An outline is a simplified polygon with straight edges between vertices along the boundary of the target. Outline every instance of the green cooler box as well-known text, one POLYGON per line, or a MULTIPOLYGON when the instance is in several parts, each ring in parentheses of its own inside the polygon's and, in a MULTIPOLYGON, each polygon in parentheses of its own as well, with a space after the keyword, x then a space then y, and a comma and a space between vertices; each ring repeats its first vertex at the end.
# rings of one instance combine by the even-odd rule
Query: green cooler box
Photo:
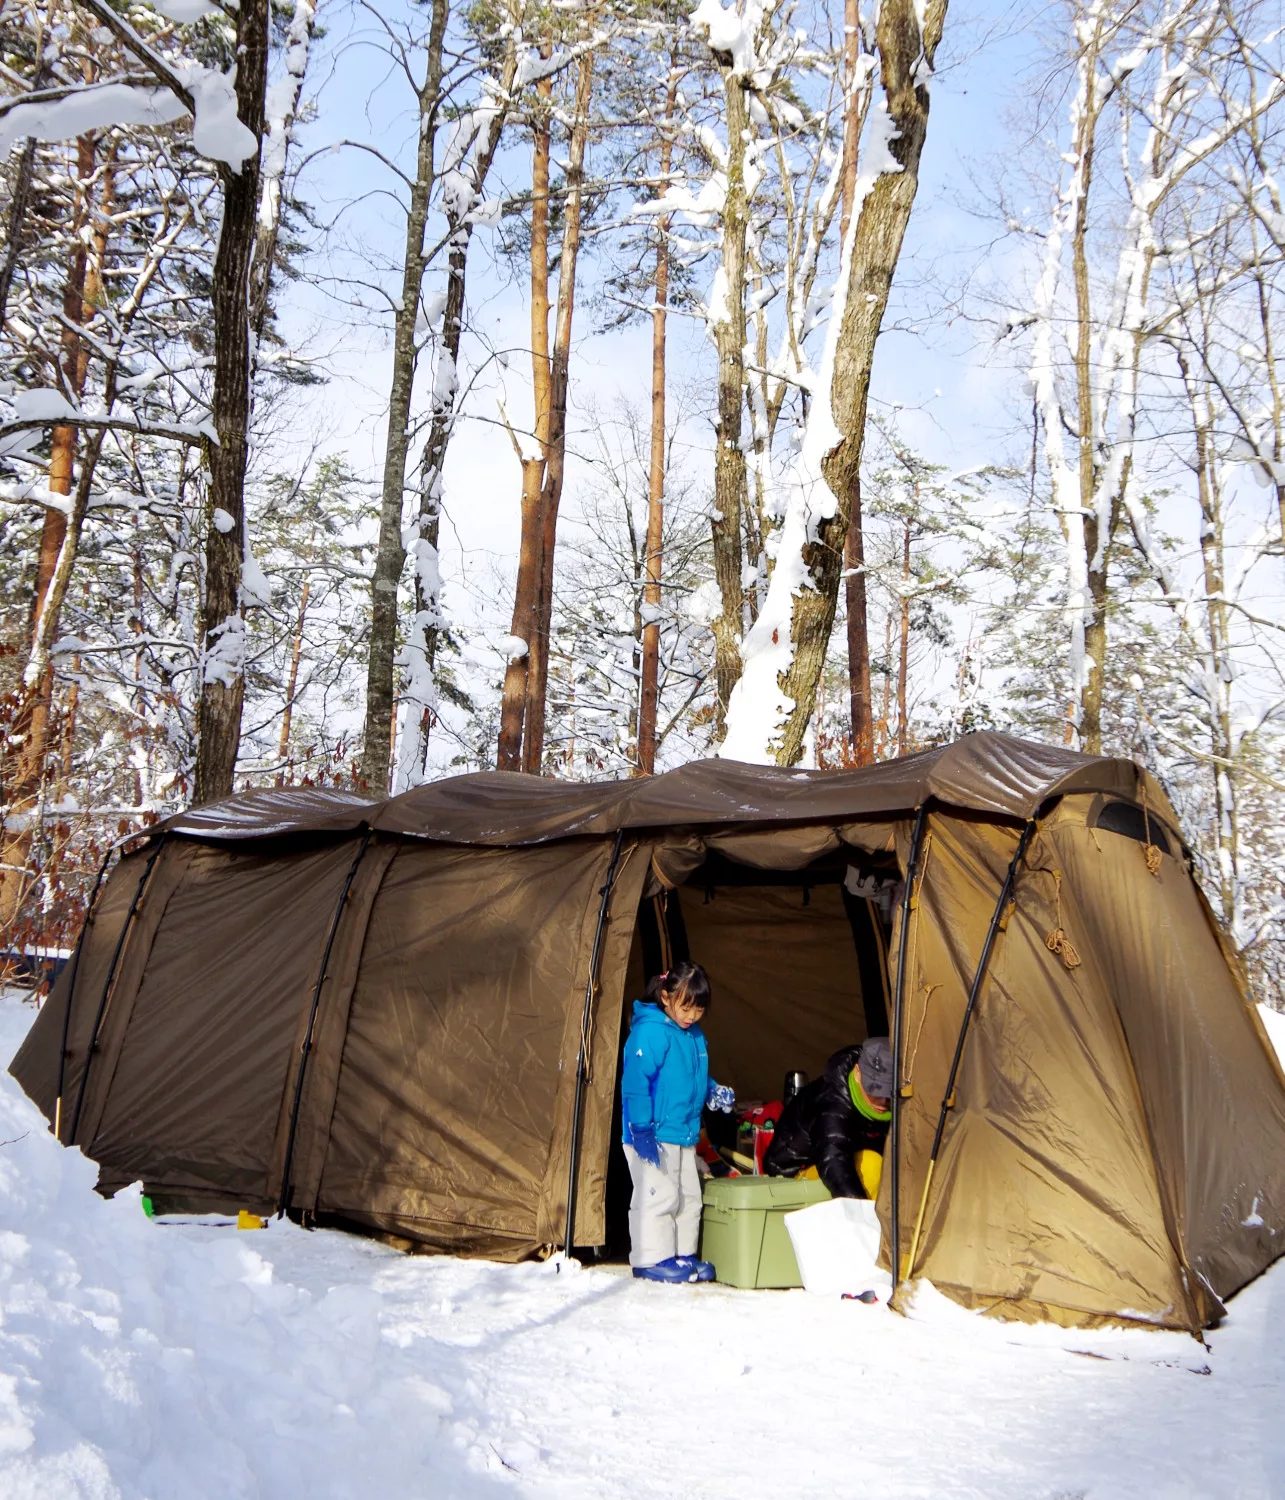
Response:
POLYGON ((704 1190, 700 1257, 715 1265, 717 1281, 743 1288, 788 1288, 801 1286, 801 1278, 785 1222, 786 1213, 831 1198, 821 1181, 762 1176, 739 1176, 707 1180, 704 1190))

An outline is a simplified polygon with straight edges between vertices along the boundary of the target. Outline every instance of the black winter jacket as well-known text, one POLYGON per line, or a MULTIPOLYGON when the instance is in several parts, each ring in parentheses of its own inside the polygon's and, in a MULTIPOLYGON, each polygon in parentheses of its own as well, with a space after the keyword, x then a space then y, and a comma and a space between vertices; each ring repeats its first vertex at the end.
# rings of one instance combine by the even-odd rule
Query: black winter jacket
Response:
POLYGON ((889 1123, 869 1120, 858 1111, 849 1092, 848 1077, 860 1058, 859 1044, 839 1051, 829 1059, 823 1076, 806 1085, 784 1107, 763 1163, 769 1175, 790 1176, 813 1164, 833 1197, 866 1198, 854 1164, 855 1154, 863 1149, 882 1153, 889 1123))

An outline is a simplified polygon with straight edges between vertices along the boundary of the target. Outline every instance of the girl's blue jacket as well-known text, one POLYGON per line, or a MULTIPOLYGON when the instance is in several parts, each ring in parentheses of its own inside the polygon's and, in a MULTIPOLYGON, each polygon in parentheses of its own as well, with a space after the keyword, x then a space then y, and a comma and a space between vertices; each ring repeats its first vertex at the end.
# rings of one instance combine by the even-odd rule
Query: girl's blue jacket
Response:
POLYGON ((623 1141, 631 1145, 630 1125, 653 1126, 657 1141, 682 1146, 694 1146, 699 1136, 702 1108, 706 1101, 709 1082, 707 1042, 698 1022, 685 1030, 669 1018, 659 1004, 638 1000, 634 1001, 632 1024, 624 1047, 622 1075, 623 1141))

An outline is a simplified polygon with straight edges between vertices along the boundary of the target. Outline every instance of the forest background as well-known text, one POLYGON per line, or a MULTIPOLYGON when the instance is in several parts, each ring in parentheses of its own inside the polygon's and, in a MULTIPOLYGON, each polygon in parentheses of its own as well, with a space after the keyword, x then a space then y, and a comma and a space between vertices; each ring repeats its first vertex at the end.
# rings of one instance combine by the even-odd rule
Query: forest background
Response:
POLYGON ((949 11, 944 0, 701 1, 163 0, 9 0, 0 13, 0 675, 4 819, 0 905, 5 947, 68 943, 112 844, 177 807, 251 786, 332 785, 383 795, 447 773, 491 767, 586 779, 650 773, 707 753, 783 764, 862 765, 989 727, 1145 762, 1170 790, 1206 891, 1262 1000, 1279 1005, 1285 973, 1285 408, 1282 404, 1284 21, 1280 0, 1022 0, 949 11))

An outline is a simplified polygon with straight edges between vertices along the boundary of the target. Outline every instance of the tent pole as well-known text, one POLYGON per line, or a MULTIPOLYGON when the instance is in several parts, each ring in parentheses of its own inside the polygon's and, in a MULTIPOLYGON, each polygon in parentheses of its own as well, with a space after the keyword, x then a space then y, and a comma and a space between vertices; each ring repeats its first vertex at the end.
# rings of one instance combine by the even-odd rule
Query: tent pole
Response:
POLYGON ((108 866, 119 845, 119 841, 110 846, 100 865, 77 940, 74 953, 69 968, 67 1002, 62 1029, 59 1055, 58 1078, 53 1127, 54 1138, 61 1142, 62 1099, 65 1080, 65 1068, 74 994, 80 959, 86 933, 93 917, 97 899, 108 866))
POLYGON ((306 1069, 312 1046, 315 1025, 322 990, 334 941, 358 867, 371 841, 373 829, 367 825, 348 871, 330 925, 312 998, 298 1067, 283 1166, 277 1213, 278 1218, 283 1216, 288 1205, 291 1168, 306 1069))
POLYGON ((930 1189, 949 1111, 954 1107, 956 1082, 966 1038, 997 936, 1002 926, 1019 868, 1036 828, 1036 818, 1031 818, 1026 822, 1007 872, 989 926, 970 990, 961 1024, 936 1128, 910 1250, 906 1263, 904 1279, 909 1279, 917 1253, 930 1189))
POLYGON ((573 1247, 583 1092, 586 1079, 586 1040, 591 1019, 593 1002, 598 986, 599 972, 612 892, 622 853, 624 829, 617 831, 604 884, 600 891, 601 899, 582 1011, 571 1129, 569 1175, 567 1193, 567 1210, 563 1252, 569 1256, 573 1247))
POLYGON ((907 969, 906 961, 913 887, 918 870, 929 805, 927 798, 917 810, 909 851, 900 917, 900 930, 893 996, 892 1035, 893 1072, 892 1119, 890 1129, 891 1159, 891 1230, 890 1261, 895 1291, 899 1281, 897 1271, 900 1261, 900 1188, 902 1060, 904 997, 907 969))
MULTIPOLYGON (((98 1046, 98 1036, 112 991, 119 963, 154 868, 169 835, 163 833, 159 836, 142 873, 115 946, 95 1016, 87 1049, 67 1144, 75 1144, 85 1096, 91 1061, 98 1046)), ((69 994, 68 1025, 70 1018, 70 998, 69 994)))

